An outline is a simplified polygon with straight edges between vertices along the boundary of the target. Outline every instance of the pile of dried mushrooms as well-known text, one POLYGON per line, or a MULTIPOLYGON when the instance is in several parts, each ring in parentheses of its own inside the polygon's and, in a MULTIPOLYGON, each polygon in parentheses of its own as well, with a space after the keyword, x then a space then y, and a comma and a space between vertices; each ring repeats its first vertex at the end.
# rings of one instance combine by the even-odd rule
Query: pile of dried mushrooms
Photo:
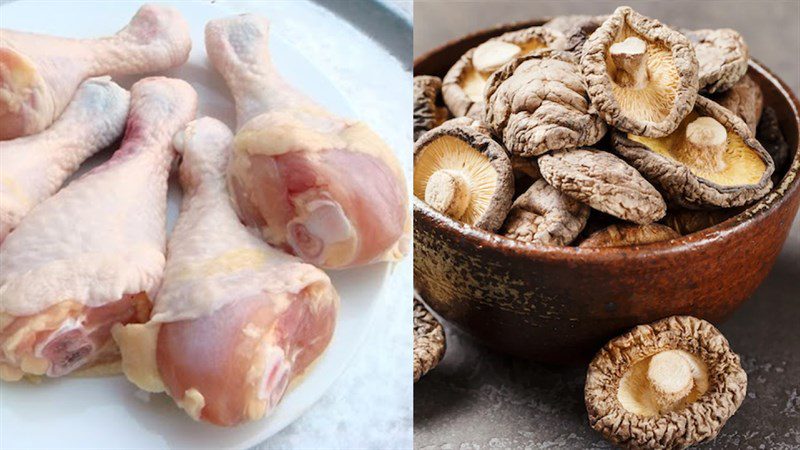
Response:
POLYGON ((786 148, 772 110, 764 109, 762 92, 747 74, 748 48, 741 35, 731 29, 676 30, 623 6, 609 16, 560 16, 545 24, 507 33, 484 42, 463 55, 441 81, 431 76, 415 77, 414 107, 415 157, 414 194, 437 211, 458 221, 526 243, 555 246, 606 247, 637 245, 669 240, 718 224, 765 196, 773 186, 773 175, 786 161, 786 148))

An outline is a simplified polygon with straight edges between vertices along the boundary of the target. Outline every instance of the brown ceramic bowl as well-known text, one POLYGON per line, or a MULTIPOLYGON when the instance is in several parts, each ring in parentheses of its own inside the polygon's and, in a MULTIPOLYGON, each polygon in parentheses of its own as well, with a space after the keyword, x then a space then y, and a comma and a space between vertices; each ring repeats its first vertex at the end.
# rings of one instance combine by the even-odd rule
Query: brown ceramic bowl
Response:
MULTIPOLYGON (((429 306, 448 321, 497 350, 545 362, 574 362, 594 353, 606 340, 636 325, 678 314, 688 314, 716 322, 723 320, 753 293, 769 272, 786 239, 800 203, 798 135, 800 104, 787 86, 760 64, 750 61, 749 73, 764 91, 765 104, 775 108, 792 156, 790 167, 771 193, 742 213, 718 225, 667 243, 657 243, 638 247, 595 249, 561 248, 524 244, 453 221, 414 198, 414 285, 429 306)), ((488 38, 511 30, 541 24, 542 20, 493 28, 453 41, 415 60, 414 74, 443 76, 460 55, 488 38)))

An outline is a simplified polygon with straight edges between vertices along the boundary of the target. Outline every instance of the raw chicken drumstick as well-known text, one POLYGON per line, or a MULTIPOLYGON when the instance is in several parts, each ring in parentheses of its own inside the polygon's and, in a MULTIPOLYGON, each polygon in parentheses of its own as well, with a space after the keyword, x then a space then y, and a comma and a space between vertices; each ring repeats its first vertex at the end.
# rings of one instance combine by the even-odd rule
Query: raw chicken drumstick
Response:
POLYGON ((0 141, 37 133, 48 127, 61 113, 69 102, 81 82, 87 78, 102 75, 128 75, 156 72, 179 66, 187 60, 191 47, 191 42, 188 25, 177 10, 166 6, 146 5, 141 7, 129 24, 114 36, 92 39, 73 39, 13 31, 4 29, 0 30, 0 141))
POLYGON ((42 133, 9 141, 0 141, 0 244, 32 208, 55 193, 69 176, 73 174, 84 160, 114 142, 123 132, 128 112, 130 96, 128 92, 111 81, 109 77, 89 79, 81 85, 71 103, 55 123, 42 133))
POLYGON ((292 379, 303 372, 326 348, 333 333, 339 301, 331 282, 324 272, 268 245, 241 224, 230 202, 225 183, 225 170, 229 158, 233 136, 225 125, 214 119, 204 118, 188 124, 184 132, 175 135, 175 149, 184 156, 179 172, 184 194, 181 212, 168 244, 168 255, 163 284, 155 301, 152 320, 146 324, 116 325, 112 331, 122 353, 124 371, 129 379, 143 389, 153 392, 165 391, 195 419, 228 426, 263 417, 278 403, 292 379))
POLYGON ((148 78, 138 82, 131 88, 131 110, 122 144, 110 160, 76 180, 34 209, 7 238, 0 249, 0 378, 13 382, 26 374, 58 377, 81 367, 104 365, 118 360, 117 349, 110 335, 110 327, 116 323, 142 322, 149 317, 152 298, 161 283, 165 261, 167 179, 174 153, 170 145, 172 136, 194 117, 197 101, 196 92, 185 81, 163 78, 148 78))
POLYGON ((364 123, 344 120, 324 110, 284 81, 271 64, 268 46, 268 21, 260 16, 247 14, 209 22, 205 32, 207 54, 230 88, 236 103, 238 130, 234 143, 234 151, 228 171, 229 187, 240 217, 247 225, 257 227, 268 242, 293 253, 310 263, 327 268, 343 268, 399 258, 406 249, 408 229, 407 196, 404 176, 391 149, 364 123))

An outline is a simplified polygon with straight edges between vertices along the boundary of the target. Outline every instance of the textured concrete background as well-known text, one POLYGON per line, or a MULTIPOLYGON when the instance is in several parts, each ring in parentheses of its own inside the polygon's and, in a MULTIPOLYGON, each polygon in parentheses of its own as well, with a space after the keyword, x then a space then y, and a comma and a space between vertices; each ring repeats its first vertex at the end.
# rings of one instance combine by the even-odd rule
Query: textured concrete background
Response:
MULTIPOLYGON (((423 449, 531 448, 611 448, 588 424, 583 399, 585 367, 549 367, 493 353, 463 334, 448 327, 448 352, 442 363, 415 386, 415 447, 423 449)), ((748 396, 737 414, 731 419, 715 441, 703 447, 718 449, 741 448, 795 449, 800 447, 800 242, 800 220, 796 219, 789 238, 770 275, 749 301, 720 327, 741 359, 749 377, 748 396)), ((679 27, 696 28, 730 27, 741 31, 750 47, 752 56, 765 64, 787 82, 797 94, 800 89, 800 1, 681 1, 659 2, 628 1, 621 3, 605 1, 431 2, 416 0, 414 13, 415 25, 415 56, 469 32, 495 24, 557 14, 608 14, 619 4, 627 4, 642 13, 679 27)))

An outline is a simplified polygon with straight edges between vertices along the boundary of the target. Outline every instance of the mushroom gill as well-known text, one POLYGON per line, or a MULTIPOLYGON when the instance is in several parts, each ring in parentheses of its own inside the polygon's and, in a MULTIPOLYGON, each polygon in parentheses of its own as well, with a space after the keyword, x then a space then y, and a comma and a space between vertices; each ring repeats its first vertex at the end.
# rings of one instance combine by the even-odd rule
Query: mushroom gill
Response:
POLYGON ((475 102, 482 102, 484 89, 492 73, 516 57, 531 53, 537 50, 547 47, 546 43, 537 39, 533 39, 523 42, 506 42, 502 40, 504 36, 500 38, 488 41, 476 47, 472 55, 472 66, 466 69, 460 84, 467 96, 475 102))
POLYGON ((747 145, 739 134, 726 130, 724 126, 713 117, 700 116, 697 112, 693 112, 683 120, 676 131, 669 135, 661 138, 651 138, 629 134, 628 139, 641 143, 657 153, 687 166, 692 173, 701 178, 706 179, 722 186, 750 185, 759 183, 768 167, 762 156, 747 145))
POLYGON ((654 416, 679 409, 701 397, 708 390, 708 376, 706 364, 699 358, 684 350, 665 350, 638 361, 622 376, 617 393, 617 398, 622 406, 629 412, 645 417, 654 416))
POLYGON ((488 157, 471 147, 469 143, 456 137, 444 135, 430 142, 416 159, 414 175, 414 194, 439 211, 465 223, 473 224, 487 212, 496 189, 498 175, 488 157))
POLYGON ((641 120, 656 122, 664 120, 670 113, 680 85, 680 80, 671 50, 661 43, 646 41, 628 27, 623 27, 618 38, 609 48, 606 62, 612 78, 612 92, 623 114, 634 116, 641 120))

